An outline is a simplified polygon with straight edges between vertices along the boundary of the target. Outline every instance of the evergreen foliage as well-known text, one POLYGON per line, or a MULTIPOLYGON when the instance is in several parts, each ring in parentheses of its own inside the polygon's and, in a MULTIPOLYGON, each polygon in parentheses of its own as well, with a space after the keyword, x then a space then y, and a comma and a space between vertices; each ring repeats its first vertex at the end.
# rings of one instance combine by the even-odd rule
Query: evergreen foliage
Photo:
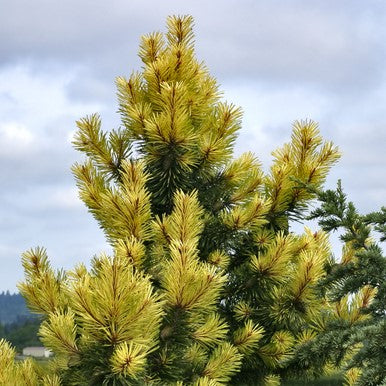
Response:
POLYGON ((0 339, 0 385, 9 386, 22 386, 20 385, 31 386, 39 385, 46 386, 61 386, 63 384, 57 375, 53 374, 46 374, 31 358, 21 361, 15 361, 16 353, 15 349, 11 347, 11 345, 3 339, 0 339))
POLYGON ((220 100, 218 85, 204 65, 195 58, 191 16, 167 18, 167 34, 155 33, 142 37, 139 55, 143 62, 142 72, 117 78, 119 109, 122 119, 122 127, 109 133, 102 131, 99 115, 88 116, 78 121, 78 131, 73 145, 86 156, 86 161, 73 167, 81 198, 100 225, 114 251, 113 256, 100 255, 92 260, 91 270, 80 264, 70 272, 52 270, 44 248, 33 249, 22 255, 26 278, 20 289, 31 309, 45 318, 39 331, 43 343, 56 354, 50 365, 50 378, 38 376, 30 362, 13 363, 14 352, 5 341, 1 342, 0 365, 4 366, 3 379, 14 376, 29 378, 29 384, 72 385, 189 385, 253 384, 278 385, 281 376, 292 370, 291 360, 298 346, 314 339, 325 328, 324 317, 332 307, 318 288, 320 280, 325 279, 330 250, 326 232, 306 230, 301 236, 289 232, 289 221, 300 216, 317 193, 308 189, 307 184, 320 189, 330 168, 340 156, 335 146, 322 140, 315 122, 303 121, 294 123, 291 141, 273 153, 274 161, 268 174, 264 173, 258 160, 251 152, 233 159, 233 147, 241 122, 241 109, 220 100))
POLYGON ((299 352, 295 366, 300 363, 306 367, 310 365, 306 358, 317 356, 318 360, 311 365, 320 366, 327 362, 346 368, 346 380, 348 385, 386 385, 386 379, 386 264, 386 258, 373 232, 378 231, 380 243, 386 240, 386 208, 364 216, 359 214, 352 202, 348 202, 339 181, 337 190, 317 191, 320 207, 311 212, 310 219, 318 219, 321 226, 327 232, 338 230, 342 232, 340 239, 344 243, 340 262, 331 261, 328 267, 328 273, 320 285, 334 306, 326 317, 325 331, 321 333, 313 340, 298 348, 299 352))

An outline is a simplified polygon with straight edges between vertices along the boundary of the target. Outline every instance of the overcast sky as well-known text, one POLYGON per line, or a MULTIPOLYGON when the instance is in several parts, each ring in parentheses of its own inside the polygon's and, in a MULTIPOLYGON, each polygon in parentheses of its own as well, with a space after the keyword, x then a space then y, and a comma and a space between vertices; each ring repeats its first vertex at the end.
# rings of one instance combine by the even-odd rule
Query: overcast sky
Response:
POLYGON ((71 138, 75 128, 74 121, 87 114, 100 111, 106 130, 120 125, 115 95, 114 78, 140 68, 140 62, 136 55, 140 36, 155 30, 165 31, 165 16, 172 14, 191 14, 195 17, 196 55, 207 64, 211 72, 218 80, 227 100, 241 106, 244 111, 243 127, 236 148, 237 153, 248 150, 254 151, 267 168, 271 162, 270 152, 289 139, 292 122, 297 119, 311 118, 319 122, 323 136, 339 146, 343 154, 341 161, 333 170, 326 184, 332 188, 340 177, 347 193, 363 213, 374 210, 385 204, 386 186, 386 78, 386 5, 385 1, 325 0, 311 1, 239 0, 175 1, 99 0, 67 1, 39 0, 0 0, 0 290, 16 291, 16 283, 23 278, 20 259, 21 252, 38 245, 46 247, 54 267, 72 268, 76 262, 88 262, 93 255, 109 248, 96 223, 78 199, 70 167, 80 156, 71 148, 71 138))

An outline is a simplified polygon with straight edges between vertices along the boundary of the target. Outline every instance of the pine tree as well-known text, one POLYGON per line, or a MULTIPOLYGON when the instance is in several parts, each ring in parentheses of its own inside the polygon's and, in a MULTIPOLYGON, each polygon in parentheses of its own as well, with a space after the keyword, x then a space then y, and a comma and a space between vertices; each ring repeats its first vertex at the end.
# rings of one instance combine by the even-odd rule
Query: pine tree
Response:
MULTIPOLYGON (((139 55, 143 62, 142 71, 133 73, 129 78, 116 78, 122 127, 107 133, 102 130, 99 115, 93 115, 79 120, 74 146, 86 155, 86 161, 73 167, 81 198, 97 221, 114 251, 112 256, 103 255, 93 258, 90 270, 81 264, 69 272, 52 270, 44 248, 31 249, 22 256, 26 277, 20 288, 32 311, 45 316, 40 331, 42 342, 56 354, 50 365, 50 379, 43 382, 29 376, 30 384, 95 385, 162 385, 279 384, 296 347, 318 334, 323 313, 329 306, 316 285, 324 276, 330 250, 326 233, 307 229, 301 236, 290 232, 289 221, 299 217, 316 195, 300 183, 321 187, 330 168, 340 158, 337 149, 329 142, 323 142, 316 124, 311 121, 295 122, 290 142, 273 153, 274 161, 269 173, 265 174, 257 158, 250 152, 234 159, 233 148, 241 122, 242 110, 221 100, 217 83, 209 74, 207 68, 195 58, 191 16, 167 18, 167 34, 155 33, 142 37, 139 55)), ((31 364, 13 364, 13 351, 3 341, 0 359, 10 373, 29 374, 31 364)))
POLYGON ((386 350, 386 259, 379 243, 386 240, 386 208, 366 215, 360 215, 352 202, 348 202, 339 180, 337 190, 317 191, 320 207, 311 212, 310 219, 318 219, 321 226, 327 232, 342 231, 340 238, 343 243, 342 253, 340 261, 331 260, 326 277, 321 281, 320 286, 327 295, 333 306, 326 318, 326 328, 314 339, 299 347, 295 362, 295 366, 310 366, 303 359, 317 355, 318 360, 310 365, 319 366, 329 362, 346 369, 346 381, 347 385, 373 386, 386 384, 386 370, 385 366, 386 350), (378 243, 373 231, 380 235, 378 243))

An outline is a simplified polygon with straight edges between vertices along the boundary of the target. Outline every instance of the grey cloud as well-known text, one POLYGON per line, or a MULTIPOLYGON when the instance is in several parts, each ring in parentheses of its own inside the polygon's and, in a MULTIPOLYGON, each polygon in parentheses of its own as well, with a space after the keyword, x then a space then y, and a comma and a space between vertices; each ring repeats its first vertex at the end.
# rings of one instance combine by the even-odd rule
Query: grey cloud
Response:
POLYGON ((151 2, 131 1, 97 2, 83 1, 50 2, 46 1, 6 0, 0 25, 2 40, 0 54, 1 62, 6 63, 29 58, 33 61, 56 60, 68 65, 81 63, 87 65, 91 73, 107 82, 116 75, 128 73, 139 64, 136 54, 139 37, 145 33, 164 28, 164 19, 168 14, 191 13, 196 17, 197 47, 199 57, 206 60, 213 73, 222 79, 251 77, 281 87, 286 84, 298 85, 302 83, 308 83, 322 89, 345 92, 363 90, 374 85, 383 73, 386 7, 379 2, 344 1, 340 2, 326 1, 307 2, 303 1, 284 2, 278 1, 221 1, 185 3, 175 1, 151 2))
MULTIPOLYGON (((0 243, 0 259, 2 266, 0 270, 0 289, 16 290, 16 282, 23 278, 21 259, 21 254, 32 247, 41 246, 47 248, 50 259, 54 268, 63 268, 69 269, 73 268, 74 262, 78 263, 83 262, 87 264, 94 255, 104 251, 109 252, 109 248, 101 231, 95 222, 83 207, 74 211, 53 211, 49 214, 44 211, 34 216, 29 216, 24 214, 16 215, 10 210, 2 221, 7 224, 7 231, 1 230, 0 243), (14 218, 12 222, 6 220, 10 217, 14 218)), ((27 200, 33 197, 29 196, 27 200)))
POLYGON ((234 86, 224 85, 232 91, 228 95, 238 103, 245 107, 244 124, 237 145, 238 153, 249 150, 254 150, 267 171, 272 161, 271 151, 290 140, 291 124, 294 119, 300 119, 311 118, 318 121, 321 133, 324 139, 333 141, 341 150, 342 156, 338 164, 333 167, 326 184, 327 188, 334 188, 338 179, 342 179, 343 184, 349 199, 355 202, 360 210, 365 213, 371 211, 378 210, 380 206, 385 205, 386 181, 385 175, 386 161, 385 147, 386 139, 386 120, 383 109, 385 98, 386 85, 380 82, 378 91, 360 98, 356 96, 336 95, 331 99, 312 88, 294 89, 288 89, 278 93, 275 89, 268 86, 255 85, 252 81, 250 89, 244 86, 238 89, 234 86), (238 94, 243 95, 237 100, 238 94))
POLYGON ((80 156, 71 149, 71 145, 66 141, 66 137, 57 136, 47 141, 47 137, 42 140, 47 142, 44 146, 39 142, 31 146, 22 153, 8 153, 0 152, 0 177, 2 189, 1 197, 7 189, 27 190, 32 186, 49 183, 57 183, 72 180, 72 177, 69 171, 72 164, 80 156))
POLYGON ((362 211, 375 210, 383 203, 386 190, 384 144, 386 140, 386 121, 384 111, 386 84, 384 77, 386 5, 379 1, 280 1, 232 0, 203 2, 116 0, 112 2, 93 1, 3 0, 0 5, 0 74, 6 74, 20 63, 29 75, 15 80, 19 95, 0 91, 0 124, 15 121, 34 133, 35 143, 23 150, 0 144, 0 263, 0 289, 14 289, 15 282, 22 277, 19 253, 35 245, 46 246, 55 266, 71 267, 75 262, 86 261, 95 253, 108 248, 102 232, 83 206, 69 203, 72 198, 70 188, 75 185, 69 168, 81 156, 71 148, 68 136, 80 116, 100 111, 105 130, 119 125, 113 79, 118 75, 127 75, 141 64, 136 56, 140 35, 156 30, 164 30, 165 17, 169 14, 192 14, 195 18, 198 59, 205 60, 212 74, 219 79, 228 99, 245 108, 245 119, 237 146, 237 153, 248 150, 255 151, 267 169, 271 159, 270 152, 289 139, 292 120, 310 117, 319 121, 323 136, 340 146, 344 155, 328 179, 327 186, 333 187, 338 178, 342 178, 351 199, 358 203, 362 211), (34 91, 26 98, 21 98, 29 85, 28 80, 39 79, 34 91), (47 87, 57 87, 57 93, 45 92, 47 87))

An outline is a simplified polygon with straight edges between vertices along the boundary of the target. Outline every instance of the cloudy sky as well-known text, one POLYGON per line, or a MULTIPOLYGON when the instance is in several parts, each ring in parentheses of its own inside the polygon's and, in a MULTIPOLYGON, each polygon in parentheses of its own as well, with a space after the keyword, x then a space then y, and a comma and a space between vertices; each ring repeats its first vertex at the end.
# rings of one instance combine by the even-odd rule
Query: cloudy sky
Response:
POLYGON ((206 62, 212 73, 219 80, 226 99, 244 108, 243 128, 237 144, 237 153, 247 150, 253 150, 268 168, 271 159, 270 152, 289 139, 292 122, 296 119, 311 118, 319 122, 323 136, 339 146, 344 156, 330 176, 326 184, 331 188, 340 177, 349 196, 363 212, 374 210, 385 204, 386 186, 386 77, 386 3, 381 0, 356 1, 352 0, 294 0, 290 1, 258 0, 163 1, 113 0, 54 1, 50 0, 0 0, 0 290, 16 291, 16 283, 23 278, 20 259, 21 252, 38 245, 46 247, 54 267, 70 268, 77 262, 87 262, 94 254, 107 249, 102 233, 95 222, 78 199, 70 167, 80 157, 71 147, 71 139, 75 126, 74 121, 87 114, 100 111, 106 130, 119 126, 114 83, 115 76, 128 74, 141 66, 136 54, 140 35, 156 30, 164 30, 166 16, 170 14, 192 14, 195 19, 197 56, 206 62))

